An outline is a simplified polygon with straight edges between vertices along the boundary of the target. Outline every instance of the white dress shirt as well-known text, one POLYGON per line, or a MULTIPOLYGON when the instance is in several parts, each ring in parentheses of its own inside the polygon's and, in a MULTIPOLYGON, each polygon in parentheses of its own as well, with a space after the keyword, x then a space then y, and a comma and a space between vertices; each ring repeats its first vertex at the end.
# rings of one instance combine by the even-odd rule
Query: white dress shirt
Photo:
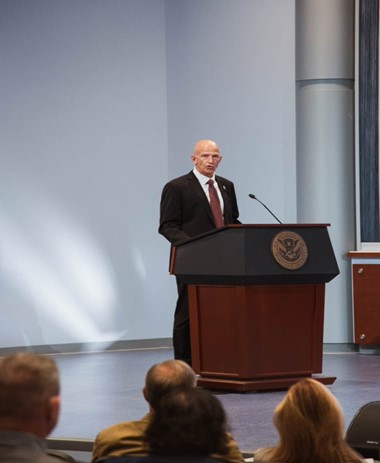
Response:
POLYGON ((209 202, 210 202, 209 190, 209 186, 207 182, 211 179, 215 182, 214 183, 213 185, 217 192, 222 212, 223 214, 224 210, 224 202, 218 184, 215 179, 215 175, 214 174, 212 178, 203 175, 195 168, 194 167, 193 172, 194 174, 200 183, 207 197, 209 202))

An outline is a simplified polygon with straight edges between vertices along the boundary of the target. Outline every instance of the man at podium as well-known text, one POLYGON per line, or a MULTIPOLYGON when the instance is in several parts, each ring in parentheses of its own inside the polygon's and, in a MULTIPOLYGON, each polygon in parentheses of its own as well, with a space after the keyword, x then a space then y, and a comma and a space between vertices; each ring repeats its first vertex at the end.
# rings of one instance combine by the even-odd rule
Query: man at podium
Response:
MULTIPOLYGON (((235 223, 240 223, 238 219, 239 213, 235 191, 233 183, 225 178, 215 175, 216 170, 222 159, 218 145, 213 140, 199 140, 195 145, 191 157, 194 167, 192 171, 185 175, 170 181, 163 187, 160 206, 160 218, 159 233, 169 240, 174 246, 183 241, 216 228, 235 223)), ((187 286, 181 283, 177 277, 178 298, 175 310, 173 332, 174 357, 184 361, 191 365, 190 333, 189 324, 187 286)))

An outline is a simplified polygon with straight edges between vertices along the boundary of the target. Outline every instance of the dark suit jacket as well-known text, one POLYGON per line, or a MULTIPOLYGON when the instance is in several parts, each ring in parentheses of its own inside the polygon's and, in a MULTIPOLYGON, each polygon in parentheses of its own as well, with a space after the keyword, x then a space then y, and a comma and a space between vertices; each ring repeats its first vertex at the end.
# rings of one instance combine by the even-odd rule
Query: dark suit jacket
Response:
POLYGON ((46 448, 46 440, 33 434, 28 432, 18 431, 0 430, 0 462, 15 463, 75 463, 75 460, 69 455, 63 452, 50 450, 46 448))
MULTIPOLYGON (((175 179, 167 183, 163 189, 160 208, 160 220, 159 233, 166 237, 173 245, 202 233, 207 232, 215 228, 214 222, 210 205, 202 187, 192 171, 190 173, 175 179)), ((224 203, 224 224, 240 223, 238 219, 239 214, 234 186, 232 182, 220 176, 215 176, 215 179, 221 192, 224 203)))

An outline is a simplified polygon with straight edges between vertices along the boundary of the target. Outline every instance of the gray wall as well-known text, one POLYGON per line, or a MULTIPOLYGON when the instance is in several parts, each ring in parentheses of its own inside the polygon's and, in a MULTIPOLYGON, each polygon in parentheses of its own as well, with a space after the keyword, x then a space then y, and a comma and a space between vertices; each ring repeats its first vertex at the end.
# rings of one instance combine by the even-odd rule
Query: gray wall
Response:
POLYGON ((0 2, 1 108, 0 228, 2 307, 0 318, 0 346, 86 342, 108 342, 117 339, 155 338, 170 335, 172 292, 171 281, 166 281, 167 251, 157 232, 158 199, 162 185, 167 179, 167 114, 164 1, 154 0, 65 0, 10 0, 0 2))
POLYGON ((221 146, 224 157, 219 171, 235 181, 243 220, 247 222, 272 222, 272 217, 256 203, 247 197, 248 193, 254 193, 271 207, 285 221, 296 221, 295 168, 295 16, 293 1, 263 0, 196 0, 186 1, 168 0, 167 6, 168 110, 169 132, 169 177, 179 174, 186 168, 183 158, 189 155, 194 139, 208 137, 216 139, 221 146))
MULTIPOLYGON (((0 264, 1 278, 0 347, 84 343, 105 347, 114 341, 170 337, 176 295, 174 278, 167 274, 169 245, 157 232, 160 192, 165 181, 191 170, 189 155, 197 138, 210 137, 219 143, 224 157, 218 173, 235 181, 243 223, 273 223, 274 219, 257 203, 247 197, 253 192, 270 207, 283 222, 296 222, 295 91, 295 0, 1 0, 0 7, 1 168, 0 173, 0 264)), ((326 327, 326 342, 347 342, 330 327, 326 327)))

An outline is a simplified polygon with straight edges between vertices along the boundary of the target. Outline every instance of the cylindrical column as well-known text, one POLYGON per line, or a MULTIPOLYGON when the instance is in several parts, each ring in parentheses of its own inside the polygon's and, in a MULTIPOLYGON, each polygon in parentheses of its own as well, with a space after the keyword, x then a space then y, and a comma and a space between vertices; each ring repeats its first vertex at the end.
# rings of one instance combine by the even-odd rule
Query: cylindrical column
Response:
POLYGON ((326 286, 325 334, 324 340, 328 343, 352 342, 352 332, 350 266, 345 254, 355 246, 354 183, 354 0, 296 0, 296 55, 297 103, 296 125, 297 135, 297 211, 299 223, 331 223, 329 231, 341 274, 326 286))

